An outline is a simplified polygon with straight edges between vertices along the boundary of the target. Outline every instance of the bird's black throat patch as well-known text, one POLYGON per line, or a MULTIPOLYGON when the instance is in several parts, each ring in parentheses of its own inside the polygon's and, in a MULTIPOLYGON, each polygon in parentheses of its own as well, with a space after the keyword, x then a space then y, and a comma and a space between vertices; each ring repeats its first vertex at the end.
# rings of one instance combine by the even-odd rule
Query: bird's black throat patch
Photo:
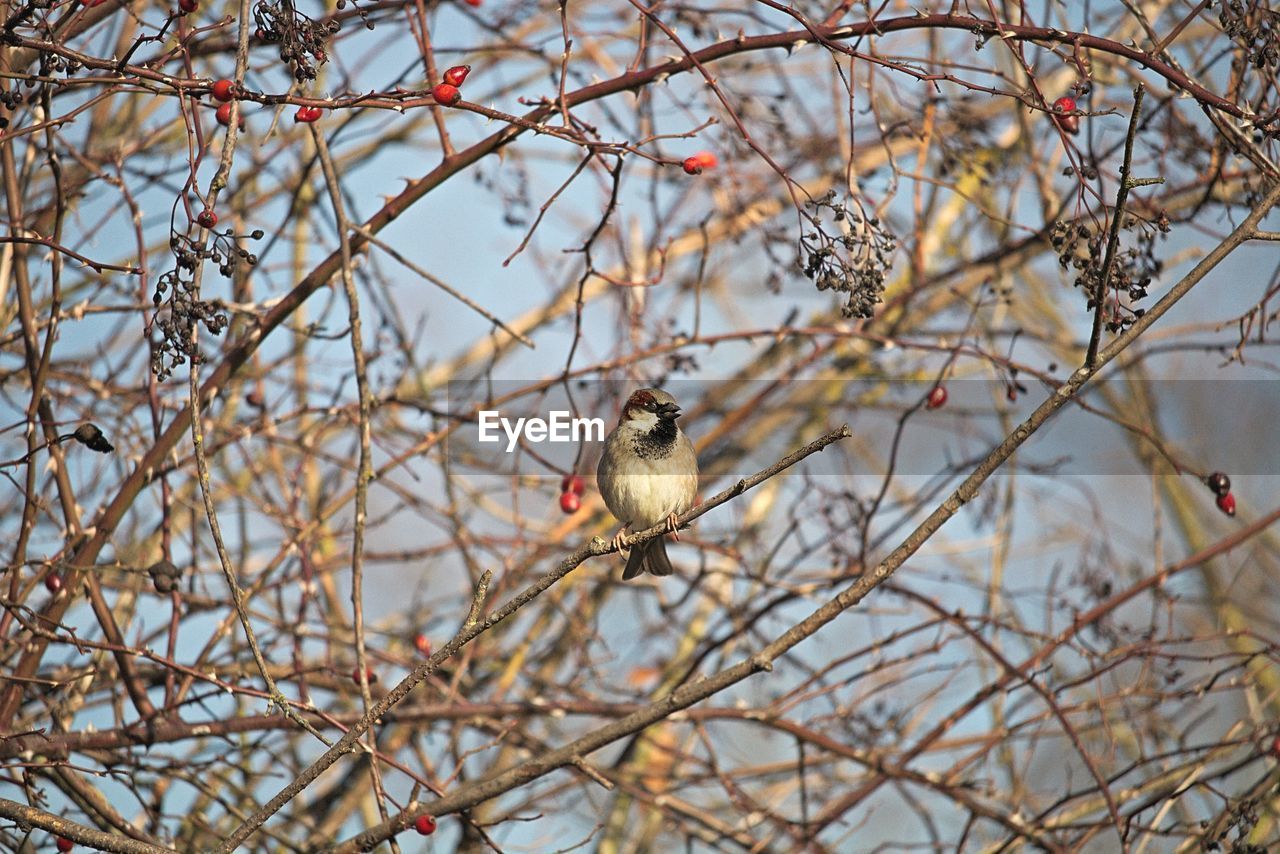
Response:
POLYGON ((642 434, 634 440, 634 448, 637 455, 642 459, 663 459, 670 455, 674 449, 678 433, 675 421, 670 419, 660 418, 657 424, 650 430, 642 434))

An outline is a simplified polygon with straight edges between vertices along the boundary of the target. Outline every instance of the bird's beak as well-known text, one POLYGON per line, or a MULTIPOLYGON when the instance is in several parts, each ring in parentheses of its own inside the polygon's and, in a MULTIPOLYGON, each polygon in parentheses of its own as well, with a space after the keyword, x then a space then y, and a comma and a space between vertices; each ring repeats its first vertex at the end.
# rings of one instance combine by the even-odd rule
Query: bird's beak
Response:
POLYGON ((668 420, 673 420, 681 415, 681 410, 679 406, 673 403, 667 403, 660 406, 658 410, 659 417, 668 420))

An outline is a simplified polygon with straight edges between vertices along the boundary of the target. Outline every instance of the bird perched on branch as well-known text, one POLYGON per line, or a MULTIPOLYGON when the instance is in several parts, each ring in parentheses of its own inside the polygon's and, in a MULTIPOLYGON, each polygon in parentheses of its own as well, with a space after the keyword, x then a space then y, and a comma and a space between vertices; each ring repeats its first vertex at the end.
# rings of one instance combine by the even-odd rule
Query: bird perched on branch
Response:
MULTIPOLYGON (((610 511, 624 526, 612 540, 619 549, 624 532, 644 530, 665 521, 671 536, 678 540, 676 517, 692 507, 697 490, 698 464, 692 443, 676 423, 681 411, 674 398, 662 389, 647 388, 634 391, 623 407, 618 425, 606 438, 604 452, 597 469, 598 486, 602 497, 610 511)), ((666 552, 665 534, 632 547, 623 576, 626 581, 644 572, 657 576, 671 575, 673 569, 666 552)))

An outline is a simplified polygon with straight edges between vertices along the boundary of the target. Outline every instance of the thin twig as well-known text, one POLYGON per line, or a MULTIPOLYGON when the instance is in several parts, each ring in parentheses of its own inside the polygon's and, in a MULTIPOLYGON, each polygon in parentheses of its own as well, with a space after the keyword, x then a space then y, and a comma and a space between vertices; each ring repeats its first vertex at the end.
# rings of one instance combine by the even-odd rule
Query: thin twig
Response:
POLYGON ((533 349, 535 346, 531 339, 508 326, 500 319, 462 293, 429 272, 415 264, 379 238, 368 228, 351 222, 350 227, 372 244, 383 250, 399 263, 444 291, 485 318, 523 344, 533 349))
MULTIPOLYGON (((351 599, 353 611, 353 628, 356 650, 356 670, 354 675, 366 714, 372 704, 369 683, 370 670, 368 664, 363 605, 363 588, 364 548, 367 519, 368 486, 374 477, 371 460, 371 422, 372 394, 369 387, 358 292, 352 274, 352 258, 349 234, 350 223, 345 212, 338 175, 323 132, 314 123, 310 127, 333 209, 342 258, 340 272, 348 308, 349 335, 358 399, 358 424, 359 452, 353 508, 354 512, 351 558, 351 599)), ((376 757, 377 745, 371 736, 368 747, 372 756, 369 765, 379 815, 386 816, 385 794, 376 757)))
MULTIPOLYGON (((1095 308, 1090 339, 1084 365, 1091 370, 1096 363, 1106 300, 1118 245, 1118 234, 1129 190, 1139 184, 1131 180, 1130 174, 1132 157, 1145 89, 1144 83, 1139 82, 1134 88, 1134 104, 1131 114, 1120 172, 1120 180, 1109 229, 1108 241, 1102 269, 1099 276, 1097 289, 1094 294, 1095 308)), ((1164 179, 1157 179, 1161 184, 1164 179)))

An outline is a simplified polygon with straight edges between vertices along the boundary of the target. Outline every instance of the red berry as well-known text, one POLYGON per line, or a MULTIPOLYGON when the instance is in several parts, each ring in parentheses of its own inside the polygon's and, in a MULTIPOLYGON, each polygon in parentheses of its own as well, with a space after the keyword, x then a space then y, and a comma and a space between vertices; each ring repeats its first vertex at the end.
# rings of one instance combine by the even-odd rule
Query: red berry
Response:
POLYGON ((704 169, 710 169, 718 166, 718 159, 714 153, 707 151, 699 151, 691 158, 697 160, 700 166, 704 169))
POLYGON ((195 12, 198 8, 198 0, 179 0, 179 8, 183 15, 195 12))
POLYGON ((234 99, 235 86, 234 82, 228 79, 219 79, 211 86, 211 92, 214 98, 221 102, 228 102, 234 99))
POLYGON ((1280 759, 1280 736, 1277 736, 1271 741, 1270 752, 1273 757, 1280 759))
POLYGON ((414 639, 414 646, 422 657, 430 657, 432 650, 432 645, 430 640, 424 633, 418 633, 414 639))
POLYGON ((580 499, 578 495, 570 491, 565 491, 560 496, 559 503, 562 511, 566 514, 572 514, 579 510, 580 506, 580 499))
POLYGON ((218 218, 215 212, 211 209, 206 208, 199 213, 196 219, 197 223, 204 228, 209 229, 213 228, 218 223, 218 218))
POLYGON ((56 847, 59 852, 70 852, 74 847, 74 842, 64 837, 58 836, 60 837, 56 837, 56 847))
POLYGON ((464 0, 469 5, 475 7, 479 7, 483 0, 464 0))
POLYGON ((941 408, 947 403, 948 395, 946 388, 942 385, 936 385, 929 393, 926 402, 926 408, 931 410, 941 408))
POLYGON ((1223 472, 1212 472, 1206 479, 1206 484, 1216 496, 1223 496, 1230 492, 1231 488, 1231 482, 1229 477, 1223 472))
MULTIPOLYGON (((219 123, 225 126, 229 126, 232 108, 231 102, 226 102, 219 105, 216 111, 215 117, 219 123)), ((244 117, 242 113, 238 117, 237 125, 239 130, 244 130, 244 117)))
POLYGON ((309 123, 313 123, 320 119, 323 113, 322 109, 318 107, 308 106, 301 106, 296 112, 294 118, 295 122, 309 123))
POLYGON ((1071 113, 1077 111, 1077 105, 1074 99, 1068 96, 1063 96, 1054 101, 1053 107, 1056 112, 1054 119, 1062 130, 1073 135, 1079 133, 1080 116, 1072 115, 1062 115, 1066 113, 1071 113))
POLYGON ((434 833, 437 827, 437 823, 433 816, 427 815, 421 815, 415 821, 414 826, 418 833, 422 835, 430 835, 434 833))
POLYGON ((58 573, 54 572, 46 576, 44 582, 47 589, 52 593, 57 593, 62 590, 64 583, 62 576, 58 573))
MULTIPOLYGON (((365 673, 366 681, 370 685, 376 684, 377 680, 377 676, 372 667, 366 667, 365 673)), ((358 667, 353 669, 351 676, 353 682, 358 686, 360 683, 360 673, 358 667)))
POLYGON ((1216 502, 1217 506, 1222 512, 1230 517, 1234 517, 1236 513, 1236 502, 1232 493, 1228 492, 1217 497, 1216 502))
POLYGON ((692 156, 685 159, 682 163, 683 170, 686 174, 693 175, 697 175, 701 174, 703 167, 701 159, 696 156, 692 156))
POLYGON ((457 87, 450 83, 441 83, 432 88, 432 95, 437 103, 446 106, 452 106, 458 103, 461 99, 461 95, 457 87))
POLYGON ((458 87, 462 86, 471 69, 470 65, 460 65, 451 67, 445 71, 443 78, 444 82, 453 86, 458 87))
POLYGON ((582 495, 585 491, 585 484, 583 478, 577 475, 566 475, 562 478, 561 485, 562 492, 571 492, 578 495, 582 495))

